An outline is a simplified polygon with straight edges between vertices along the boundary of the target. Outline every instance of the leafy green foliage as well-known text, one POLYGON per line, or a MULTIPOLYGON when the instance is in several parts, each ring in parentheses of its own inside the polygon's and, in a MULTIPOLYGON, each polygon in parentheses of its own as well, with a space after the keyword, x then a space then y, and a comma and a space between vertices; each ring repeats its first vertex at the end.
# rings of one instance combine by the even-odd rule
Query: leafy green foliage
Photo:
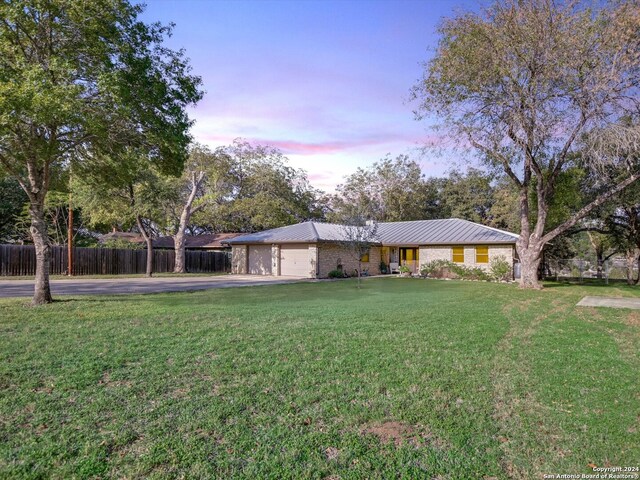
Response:
POLYGON ((630 118, 636 119, 640 100, 637 94, 637 80, 640 58, 637 54, 637 32, 640 27, 637 2, 633 1, 608 2, 595 5, 579 2, 552 2, 536 0, 494 0, 487 8, 459 14, 444 20, 439 27, 439 44, 433 56, 424 65, 424 75, 413 89, 413 99, 419 102, 416 119, 430 118, 435 114, 440 118, 439 133, 444 133, 463 151, 473 150, 488 169, 502 171, 518 192, 512 207, 520 216, 520 236, 517 247, 522 267, 521 286, 540 289, 537 274, 544 245, 571 228, 597 206, 640 178, 637 148, 640 129, 630 118), (577 168, 586 169, 605 190, 589 202, 582 198, 577 168), (607 175, 613 169, 618 175, 607 175))
POLYGON ((386 222, 455 217, 515 232, 520 230, 518 210, 514 206, 518 201, 518 192, 507 180, 470 167, 464 174, 453 170, 447 177, 433 178, 424 178, 418 163, 403 155, 394 159, 388 157, 366 169, 361 168, 346 178, 345 183, 339 186, 336 194, 326 197, 328 207, 327 220, 337 223, 344 223, 357 212, 364 212, 368 218, 386 222))
POLYGON ((503 176, 498 178, 493 186, 492 201, 490 212, 490 226, 515 233, 519 233, 521 228, 519 208, 517 208, 518 202, 518 190, 508 179, 503 176))
POLYGON ((4 243, 8 242, 12 243, 21 241, 28 235, 27 231, 20 228, 17 223, 19 217, 28 201, 28 198, 25 193, 16 180, 10 177, 0 178, 0 242, 4 243))
POLYGON ((488 274, 481 268, 468 266, 459 264, 443 259, 438 259, 421 265, 420 270, 420 274, 425 277, 434 278, 460 279, 469 280, 489 280, 490 278, 488 274))
POLYGON ((404 265, 400 265, 398 268, 398 271, 402 274, 406 274, 411 272, 411 270, 408 266, 404 265))
POLYGON ((491 259, 489 269, 490 277, 497 281, 510 281, 512 278, 512 265, 508 262, 504 256, 498 256, 491 259))
POLYGON ((213 152, 217 164, 225 166, 226 170, 218 169, 221 188, 214 201, 208 203, 205 209, 194 216, 194 221, 199 227, 215 232, 233 231, 250 232, 274 228, 312 219, 321 219, 324 213, 319 202, 320 193, 311 187, 304 171, 293 168, 288 165, 288 159, 278 150, 272 147, 263 145, 253 145, 241 139, 236 139, 232 145, 220 147, 213 152))
POLYGON ((437 202, 438 194, 438 182, 424 179, 419 165, 404 154, 393 159, 388 156, 366 169, 360 168, 354 173, 346 178, 345 183, 337 187, 337 194, 329 198, 331 212, 327 216, 330 221, 337 223, 344 223, 346 219, 362 214, 367 218, 385 222, 390 221, 413 220, 438 218, 437 202))
POLYGON ((191 124, 185 108, 201 99, 200 78, 192 75, 183 51, 173 51, 162 44, 172 30, 157 23, 146 24, 137 18, 144 8, 140 5, 133 5, 126 0, 98 0, 87 2, 68 0, 24 0, 0 2, 0 138, 0 169, 18 181, 29 198, 30 230, 36 250, 36 276, 33 304, 52 302, 46 265, 50 252, 44 205, 53 179, 72 166, 75 176, 100 175, 110 181, 104 170, 113 170, 120 158, 134 152, 137 157, 148 159, 160 172, 177 175, 181 172, 190 140, 188 130, 191 124))
POLYGON ((444 182, 440 194, 443 217, 451 217, 464 219, 478 223, 489 224, 491 220, 491 212, 494 200, 494 189, 492 185, 492 177, 475 168, 469 168, 465 174, 456 171, 452 172, 444 182))
POLYGON ((140 242, 132 242, 128 240, 120 238, 110 238, 100 243, 99 246, 101 248, 115 249, 132 250, 137 250, 145 248, 144 244, 140 242))
POLYGON ((100 165, 90 161, 97 153, 112 154, 122 147, 141 149, 166 171, 179 173, 186 156, 186 147, 190 139, 186 131, 190 124, 184 108, 201 97, 199 78, 191 75, 183 52, 175 52, 161 45, 171 29, 157 24, 146 24, 137 19, 143 7, 121 0, 100 0, 86 4, 65 0, 53 0, 45 3, 36 1, 4 2, 0 7, 0 17, 6 20, 0 25, 0 113, 0 164, 10 174, 19 178, 32 194, 36 193, 31 182, 38 179, 45 187, 52 168, 62 168, 70 160, 80 168, 89 163, 94 167, 100 165), (25 178, 27 161, 41 168, 42 178, 25 178))

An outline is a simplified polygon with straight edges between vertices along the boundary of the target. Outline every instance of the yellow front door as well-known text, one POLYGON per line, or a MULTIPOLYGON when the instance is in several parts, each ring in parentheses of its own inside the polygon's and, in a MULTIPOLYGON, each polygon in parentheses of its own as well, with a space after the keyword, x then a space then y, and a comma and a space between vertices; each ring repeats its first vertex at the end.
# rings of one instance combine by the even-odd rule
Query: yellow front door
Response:
POLYGON ((400 251, 401 261, 402 265, 409 267, 413 273, 416 273, 418 265, 418 248, 401 248, 400 251))

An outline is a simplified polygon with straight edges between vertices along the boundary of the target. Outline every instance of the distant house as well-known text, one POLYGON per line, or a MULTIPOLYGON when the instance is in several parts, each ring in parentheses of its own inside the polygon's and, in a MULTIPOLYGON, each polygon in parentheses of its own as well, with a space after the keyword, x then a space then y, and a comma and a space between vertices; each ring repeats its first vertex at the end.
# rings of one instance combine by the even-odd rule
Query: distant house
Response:
MULTIPOLYGON (((220 233, 218 234, 207 234, 192 236, 186 236, 185 247, 188 250, 213 251, 229 251, 231 247, 227 244, 221 243, 242 235, 241 233, 220 233)), ((145 246, 145 242, 143 238, 140 234, 131 232, 112 232, 102 236, 99 242, 103 244, 115 241, 122 243, 126 242, 132 244, 145 246)), ((165 236, 152 239, 153 247, 157 249, 174 249, 174 239, 170 236, 165 236)))
MULTIPOLYGON (((405 264, 413 273, 417 272, 422 264, 439 259, 444 259, 471 267, 488 268, 491 259, 501 255, 511 264, 515 256, 515 245, 518 235, 461 219, 440 219, 415 221, 378 223, 377 240, 365 257, 362 267, 372 274, 379 274, 381 261, 395 268, 405 264)), ((344 226, 314 222, 306 222, 256 233, 238 236, 226 242, 232 246, 232 272, 264 275, 293 276, 312 278, 326 278, 330 271, 341 268, 351 274, 358 266, 358 262, 344 245, 346 239, 344 226)))
POLYGON ((101 245, 117 244, 118 246, 122 245, 126 245, 128 243, 139 247, 145 245, 145 241, 143 237, 138 233, 130 232, 126 232, 114 231, 100 236, 98 243, 101 245))
MULTIPOLYGON (((241 233, 221 233, 217 234, 205 234, 185 237, 185 248, 189 250, 223 251, 227 251, 231 248, 229 244, 223 243, 242 235, 241 233)), ((153 244, 154 248, 163 249, 174 249, 174 239, 170 236, 164 236, 153 239, 153 244)))

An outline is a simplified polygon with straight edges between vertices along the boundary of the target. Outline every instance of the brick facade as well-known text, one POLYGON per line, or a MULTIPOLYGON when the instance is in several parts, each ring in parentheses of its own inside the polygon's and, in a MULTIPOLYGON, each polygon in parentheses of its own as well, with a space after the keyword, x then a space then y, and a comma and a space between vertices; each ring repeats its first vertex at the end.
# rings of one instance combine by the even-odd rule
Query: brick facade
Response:
MULTIPOLYGON (((344 270, 351 276, 358 267, 358 261, 348 248, 333 243, 323 243, 319 244, 309 244, 309 278, 327 278, 330 271, 336 269, 338 264, 342 265, 344 270)), ((232 245, 232 274, 247 274, 248 247, 244 245, 232 245)), ((379 267, 381 256, 381 247, 371 247, 369 255, 369 263, 362 262, 362 269, 368 269, 370 275, 376 275, 380 273, 379 267)), ((272 245, 272 274, 278 277, 281 273, 280 260, 280 245, 272 245)))
POLYGON ((317 278, 317 274, 319 262, 319 249, 317 244, 309 244, 309 257, 310 261, 309 270, 309 278, 317 278))
MULTIPOLYGON (((514 257, 514 247, 511 245, 489 245, 489 263, 483 264, 476 263, 476 254, 474 245, 464 246, 464 265, 470 267, 477 267, 485 269, 489 268, 491 260, 499 256, 505 257, 503 258, 512 265, 514 257)), ((436 260, 445 260, 452 261, 452 246, 421 246, 419 250, 419 261, 420 265, 436 260)))
POLYGON ((232 245, 232 273, 237 274, 247 274, 248 247, 247 245, 232 245))
MULTIPOLYGON (((309 244, 309 278, 327 278, 330 271, 335 270, 339 264, 349 275, 353 275, 358 266, 358 262, 353 253, 348 248, 335 243, 320 243, 316 244, 309 244)), ((471 267, 479 267, 487 270, 492 259, 502 255, 509 263, 513 262, 515 248, 511 245, 489 245, 489 264, 477 264, 475 256, 475 245, 464 246, 465 260, 464 265, 471 267)), ((419 265, 442 259, 452 261, 452 246, 420 246, 419 251, 419 265)), ((247 255, 248 247, 244 245, 232 245, 232 273, 241 274, 247 273, 247 255)), ((379 266, 381 258, 381 247, 372 247, 370 250, 368 263, 362 263, 363 270, 367 268, 370 275, 376 275, 380 274, 379 266)), ((272 245, 272 274, 277 276, 281 273, 280 262, 280 245, 272 245)))
MULTIPOLYGON (((337 244, 325 243, 318 245, 318 262, 319 266, 318 273, 318 278, 327 278, 330 271, 335 270, 338 265, 342 265, 343 269, 351 276, 358 267, 358 262, 355 256, 349 249, 337 244)), ((369 275, 376 275, 380 274, 379 266, 381 257, 381 251, 380 247, 371 247, 369 254, 369 263, 362 263, 362 270, 368 269, 369 275)))
POLYGON ((280 264, 280 245, 275 244, 273 245, 272 246, 272 275, 279 276, 281 275, 280 264))

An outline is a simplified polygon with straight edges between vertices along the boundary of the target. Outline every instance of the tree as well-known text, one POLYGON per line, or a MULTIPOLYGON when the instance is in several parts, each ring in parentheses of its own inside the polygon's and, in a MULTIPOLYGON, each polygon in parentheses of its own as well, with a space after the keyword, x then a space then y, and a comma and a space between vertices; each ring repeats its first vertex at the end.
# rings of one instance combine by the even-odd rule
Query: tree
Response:
POLYGON ((449 177, 445 180, 440 195, 444 217, 454 217, 485 224, 490 222, 490 214, 494 199, 493 195, 494 191, 491 176, 476 168, 469 168, 465 174, 455 171, 450 173, 449 177))
POLYGON ((379 244, 377 233, 377 223, 366 218, 364 214, 360 213, 355 215, 341 226, 343 239, 340 243, 349 255, 358 262, 357 277, 357 287, 359 290, 361 285, 362 263, 363 256, 370 254, 370 250, 373 245, 379 244))
POLYGON ((466 13, 444 21, 440 29, 441 38, 434 58, 426 64, 423 78, 413 89, 413 97, 420 102, 416 115, 418 120, 434 113, 442 119, 442 127, 463 147, 475 151, 486 165, 504 172, 518 191, 520 234, 516 246, 522 266, 521 287, 540 288, 537 273, 543 246, 570 228, 595 208, 639 178, 638 165, 629 149, 625 155, 609 154, 590 147, 599 143, 590 140, 606 133, 612 138, 638 145, 638 128, 629 128, 621 119, 637 114, 640 60, 637 34, 640 23, 637 4, 634 0, 618 2, 597 10, 583 8, 576 2, 552 2, 548 0, 497 0, 481 14, 466 13), (610 182, 605 192, 573 212, 570 218, 551 229, 547 228, 549 206, 555 194, 559 176, 579 162, 589 169, 615 170, 619 175, 609 178, 610 182), (536 191, 536 205, 531 204, 531 189, 536 191))
POLYGON ((146 276, 151 277, 153 273, 153 245, 152 241, 155 231, 164 218, 164 204, 176 194, 164 177, 157 171, 150 159, 140 158, 138 153, 131 151, 127 155, 123 154, 116 159, 102 159, 99 173, 75 176, 72 182, 73 195, 76 203, 81 209, 90 226, 94 228, 128 230, 135 226, 145 241, 147 253, 146 276), (111 178, 108 183, 106 177, 111 178))
POLYGON ((518 210, 513 206, 518 204, 518 191, 514 184, 505 176, 501 176, 495 183, 492 196, 493 198, 489 214, 490 220, 490 226, 515 233, 519 233, 520 227, 520 216, 518 210))
POLYGON ((0 179, 0 242, 10 242, 12 243, 22 241, 24 237, 23 232, 17 227, 17 223, 24 206, 28 203, 28 198, 18 182, 14 179, 9 177, 0 179))
POLYGON ((324 213, 319 200, 321 193, 310 186, 305 172, 288 166, 288 160, 278 149, 264 145, 253 145, 243 139, 236 139, 233 144, 217 148, 213 153, 222 162, 227 162, 229 170, 225 179, 228 184, 224 194, 215 202, 209 202, 207 208, 198 216, 199 222, 209 224, 208 229, 215 232, 226 231, 251 232, 274 228, 308 220, 323 218, 324 213))
POLYGON ((187 229, 191 226, 192 216, 208 208, 213 209, 224 196, 230 194, 232 187, 230 180, 231 165, 226 155, 217 155, 205 146, 196 144, 192 147, 182 175, 178 177, 164 176, 167 194, 162 206, 165 212, 163 223, 167 232, 173 236, 175 252, 175 273, 186 273, 185 250, 187 229))
POLYGON ((157 23, 145 24, 137 18, 143 7, 124 0, 96 0, 88 3, 69 0, 14 0, 0 3, 0 146, 0 167, 19 182, 28 197, 31 222, 30 231, 36 250, 36 273, 33 305, 52 302, 49 285, 49 265, 50 249, 44 212, 44 206, 51 179, 58 170, 105 156, 116 159, 122 150, 134 148, 152 159, 162 169, 176 174, 181 171, 189 139, 187 131, 190 123, 184 107, 200 99, 200 79, 190 74, 190 69, 182 51, 174 52, 163 45, 164 39, 172 30, 157 23))
POLYGON ((587 231, 587 235, 590 243, 596 256, 597 279, 602 279, 603 277, 604 262, 617 253, 617 249, 615 249, 611 236, 595 231, 587 231))
POLYGON ((345 183, 337 187, 337 194, 330 198, 332 212, 328 216, 332 222, 341 223, 362 216, 382 222, 402 221, 439 218, 441 212, 438 199, 442 181, 435 179, 425 180, 418 164, 405 155, 400 155, 393 159, 388 156, 367 168, 358 168, 356 172, 346 178, 345 183))
POLYGON ((640 184, 636 184, 632 188, 628 189, 617 196, 609 214, 604 220, 605 226, 609 233, 609 241, 617 251, 624 254, 626 258, 627 270, 627 283, 631 285, 640 283, 640 184), (638 267, 638 275, 636 279, 633 278, 634 267, 638 267))

